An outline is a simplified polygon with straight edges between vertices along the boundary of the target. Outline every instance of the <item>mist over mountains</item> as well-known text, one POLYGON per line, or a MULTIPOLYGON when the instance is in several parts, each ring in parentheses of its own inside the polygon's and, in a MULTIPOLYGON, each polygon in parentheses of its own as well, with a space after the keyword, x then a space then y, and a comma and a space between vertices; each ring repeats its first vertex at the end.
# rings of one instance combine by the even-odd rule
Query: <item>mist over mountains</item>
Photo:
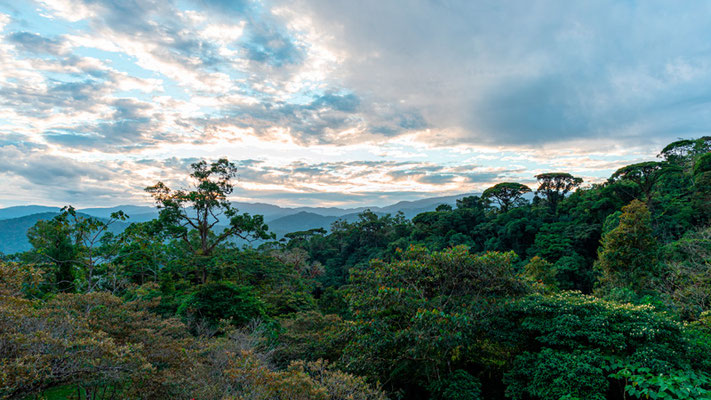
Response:
MULTIPOLYGON (((433 210, 440 204, 456 205, 456 200, 477 194, 469 193, 451 196, 435 197, 412 201, 403 201, 383 207, 369 206, 349 208, 327 207, 300 207, 292 208, 263 203, 232 203, 242 213, 248 213, 254 215, 263 215, 272 232, 279 238, 290 232, 319 228, 329 229, 332 223, 340 219, 352 221, 358 218, 358 214, 368 209, 380 215, 402 213, 409 219, 420 213, 433 210)), ((40 220, 51 219, 60 212, 61 207, 33 205, 0 208, 0 253, 9 254, 29 250, 31 247, 26 236, 27 230, 40 220)), ((130 217, 126 222, 116 221, 112 230, 121 231, 132 222, 144 222, 158 217, 158 211, 154 206, 120 205, 112 207, 100 207, 77 209, 79 215, 108 219, 112 213, 121 210, 130 217)))

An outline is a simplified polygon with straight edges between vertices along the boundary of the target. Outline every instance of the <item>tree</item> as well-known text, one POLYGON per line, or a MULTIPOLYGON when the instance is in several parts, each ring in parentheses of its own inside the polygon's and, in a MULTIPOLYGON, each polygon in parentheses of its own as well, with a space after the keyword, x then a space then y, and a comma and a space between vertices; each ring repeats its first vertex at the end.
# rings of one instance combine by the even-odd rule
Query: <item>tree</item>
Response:
POLYGON ((628 288, 638 293, 650 288, 658 268, 657 263, 657 240, 652 236, 651 219, 650 213, 645 204, 637 200, 633 200, 629 205, 623 207, 618 226, 607 233, 603 236, 598 260, 595 265, 603 274, 601 281, 603 288, 628 288))
POLYGON ((76 264, 75 260, 76 254, 76 250, 71 240, 70 227, 65 214, 61 214, 51 220, 40 220, 28 230, 27 235, 30 243, 34 249, 34 253, 39 256, 45 266, 52 269, 52 277, 51 282, 57 291, 64 292, 72 292, 76 289, 74 285, 76 264))
POLYGON ((513 252, 472 255, 463 245, 440 252, 429 253, 422 248, 412 248, 403 255, 403 260, 389 263, 374 259, 369 268, 353 271, 347 297, 354 319, 350 327, 350 340, 343 353, 342 361, 352 369, 378 379, 394 390, 402 390, 405 399, 446 398, 435 394, 453 386, 468 387, 473 393, 478 382, 470 378, 462 382, 460 370, 468 374, 474 372, 471 365, 481 360, 481 339, 488 327, 486 318, 494 313, 501 299, 512 299, 529 291, 528 283, 520 279, 514 267, 516 256, 513 252))
POLYGON ((252 292, 250 288, 237 286, 228 282, 217 282, 203 285, 194 293, 187 297, 179 309, 178 313, 193 320, 191 322, 197 326, 208 324, 202 328, 217 328, 220 320, 228 320, 236 326, 244 325, 252 320, 264 317, 264 306, 261 302, 252 292))
POLYGON ((711 136, 705 136, 697 139, 684 139, 673 142, 669 144, 662 150, 658 156, 673 164, 685 166, 693 166, 694 157, 706 153, 711 152, 711 136))
POLYGON ((610 178, 611 181, 628 180, 636 184, 640 190, 645 196, 647 206, 650 207, 652 189, 664 174, 676 169, 670 167, 667 163, 652 161, 629 165, 618 169, 610 178))
POLYGON ((439 212, 446 211, 452 211, 453 207, 451 205, 447 204, 441 204, 436 207, 435 211, 439 212))
POLYGON ((667 245, 663 249, 665 268, 666 272, 663 279, 663 284, 660 289, 663 293, 667 294, 672 303, 671 308, 677 309, 682 318, 694 320, 698 319, 703 312, 711 309, 711 226, 695 231, 690 231, 680 239, 667 245))
POLYGON ((694 167, 694 183, 695 189, 692 198, 692 203, 697 214, 699 221, 707 222, 711 220, 711 153, 707 153, 700 156, 697 160, 694 167))
POLYGON ((166 248, 165 237, 158 221, 153 220, 145 222, 131 224, 119 235, 122 243, 113 262, 121 266, 125 277, 128 281, 141 285, 149 281, 158 281, 159 272, 166 264, 166 248))
POLYGON ((115 236, 109 231, 112 225, 119 221, 124 221, 129 217, 121 211, 113 212, 108 220, 103 220, 78 214, 71 205, 62 208, 61 213, 51 220, 45 221, 38 221, 28 232, 28 237, 37 254, 47 261, 54 265, 55 284, 58 290, 64 292, 70 292, 75 290, 75 270, 79 269, 83 274, 82 289, 87 292, 97 290, 101 273, 100 268, 111 261, 120 248, 121 240, 115 236))
MULTIPOLYGON (((221 244, 232 238, 240 238, 245 240, 274 238, 273 234, 268 234, 268 228, 261 215, 238 214, 238 210, 231 205, 227 197, 233 190, 232 180, 236 175, 237 168, 234 164, 223 158, 208 165, 204 160, 191 164, 192 172, 189 176, 196 182, 193 190, 172 190, 162 182, 145 189, 154 199, 160 211, 159 220, 169 235, 182 241, 193 255, 199 258, 211 256, 214 250, 221 244), (226 217, 228 225, 217 234, 212 230, 226 217)), ((202 266, 200 271, 196 271, 202 282, 206 281, 206 269, 202 266)))
POLYGON ((484 209, 485 205, 483 199, 478 196, 470 196, 455 200, 457 209, 484 209))
POLYGON ((520 202, 523 194, 531 192, 531 189, 527 186, 519 183, 507 182, 503 182, 489 188, 484 191, 482 197, 488 200, 493 198, 499 205, 500 212, 507 212, 511 206, 513 206, 520 202))
MULTIPOLYGON (((700 373, 708 370, 710 344, 708 334, 697 331, 690 326, 681 324, 667 314, 656 311, 653 307, 621 304, 574 292, 565 292, 548 296, 535 294, 507 303, 505 311, 496 316, 489 335, 497 338, 501 346, 508 345, 507 356, 514 359, 504 377, 508 397, 515 399, 570 399, 591 400, 645 398, 642 394, 632 397, 623 395, 626 386, 634 387, 633 382, 613 377, 610 373, 632 364, 638 364, 659 378, 677 370, 700 373)), ((707 397, 653 397, 648 398, 675 398, 698 399, 707 397)))
POLYGON ((543 194, 552 210, 555 211, 560 200, 564 198, 567 193, 580 186, 584 179, 577 177, 575 177, 568 173, 556 172, 551 173, 547 173, 539 174, 535 176, 539 183, 539 187, 536 191, 536 194, 543 194))

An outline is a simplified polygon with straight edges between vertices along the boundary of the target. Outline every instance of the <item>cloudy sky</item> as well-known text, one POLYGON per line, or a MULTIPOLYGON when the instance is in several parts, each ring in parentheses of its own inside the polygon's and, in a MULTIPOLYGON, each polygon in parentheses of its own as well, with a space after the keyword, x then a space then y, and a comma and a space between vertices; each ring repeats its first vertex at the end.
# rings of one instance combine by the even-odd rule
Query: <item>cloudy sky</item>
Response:
POLYGON ((533 175, 546 171, 568 171, 595 183, 624 163, 653 159, 666 142, 708 134, 711 123, 711 2, 652 1, 348 0, 36 0, 0 0, 0 206, 31 204, 98 206, 149 202, 142 188, 161 180, 174 187, 185 186, 190 163, 225 156, 240 166, 235 200, 289 205, 383 205, 402 200, 479 191, 499 181, 516 181, 533 185, 533 175))

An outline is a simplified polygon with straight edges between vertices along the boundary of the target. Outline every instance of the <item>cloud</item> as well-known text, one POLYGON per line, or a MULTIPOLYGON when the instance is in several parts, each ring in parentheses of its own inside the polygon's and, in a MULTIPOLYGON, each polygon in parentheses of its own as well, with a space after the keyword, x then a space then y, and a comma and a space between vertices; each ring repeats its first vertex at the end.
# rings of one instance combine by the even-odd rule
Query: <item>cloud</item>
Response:
POLYGON ((710 102, 711 65, 706 42, 711 6, 696 3, 568 2, 537 0, 523 4, 465 0, 389 2, 366 0, 359 2, 312 0, 127 0, 36 0, 32 5, 0 3, 0 145, 4 154, 20 160, 15 167, 4 164, 3 176, 29 194, 33 187, 48 198, 141 198, 143 185, 162 179, 180 186, 194 161, 226 156, 240 163, 239 196, 309 202, 388 201, 397 198, 476 191, 501 180, 530 182, 534 173, 562 169, 600 180, 621 163, 648 159, 675 138, 705 135, 711 126, 710 102), (65 185, 41 185, 45 177, 65 185))
POLYGON ((140 147, 165 138, 155 135, 153 130, 161 116, 152 115, 153 105, 129 99, 119 99, 110 103, 113 111, 109 118, 105 121, 91 124, 55 128, 45 133, 45 137, 49 142, 61 144, 73 148, 102 149, 108 152, 112 151, 129 150, 136 147, 140 147))
POLYGON ((631 142, 651 136, 665 142, 677 136, 696 135, 711 122, 700 106, 693 109, 669 105, 707 102, 699 90, 711 83, 711 68, 702 38, 708 33, 707 24, 711 11, 708 5, 601 1, 563 4, 557 1, 535 1, 524 4, 512 3, 459 1, 441 2, 421 0, 407 3, 372 1, 357 2, 301 0, 296 15, 306 14, 318 30, 327 31, 326 44, 346 54, 342 72, 344 85, 356 93, 375 93, 379 102, 386 104, 406 104, 419 112, 424 122, 413 127, 432 126, 450 132, 441 137, 440 144, 538 145, 584 138, 617 138, 631 142))
POLYGON ((71 203, 76 202, 83 202, 91 204, 100 204, 133 198, 130 189, 126 187, 123 176, 130 172, 113 163, 79 162, 70 158, 52 154, 47 154, 43 149, 13 145, 0 146, 0 175, 5 176, 8 181, 15 183, 12 191, 7 191, 0 199, 9 198, 17 194, 13 191, 24 192, 37 202, 71 203))
POLYGON ((40 54, 45 53, 54 55, 58 55, 64 52, 63 44, 60 40, 46 38, 38 34, 27 32, 14 32, 7 37, 8 42, 16 45, 23 50, 28 52, 40 54))

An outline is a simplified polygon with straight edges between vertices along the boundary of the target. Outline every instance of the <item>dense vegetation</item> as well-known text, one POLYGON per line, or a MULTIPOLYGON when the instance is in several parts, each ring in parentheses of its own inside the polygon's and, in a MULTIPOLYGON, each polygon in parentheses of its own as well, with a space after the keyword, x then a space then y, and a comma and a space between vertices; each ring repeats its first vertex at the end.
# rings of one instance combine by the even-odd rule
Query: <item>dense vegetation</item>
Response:
POLYGON ((146 189, 154 196, 161 217, 149 222, 132 224, 120 234, 111 230, 111 223, 131 220, 119 211, 109 221, 84 217, 69 206, 54 219, 37 222, 27 235, 34 249, 0 260, 0 398, 165 399, 584 399, 711 399, 711 137, 673 142, 661 151, 660 160, 630 165, 616 171, 606 183, 584 187, 581 179, 566 173, 541 173, 531 202, 528 187, 514 182, 499 183, 482 193, 407 220, 403 215, 381 216, 365 211, 356 222, 336 221, 329 231, 321 229, 290 233, 277 242, 261 217, 238 213, 227 200, 236 170, 227 160, 193 164, 194 188, 174 191, 160 182, 146 189), (258 240, 258 248, 237 248, 234 238, 258 240))

